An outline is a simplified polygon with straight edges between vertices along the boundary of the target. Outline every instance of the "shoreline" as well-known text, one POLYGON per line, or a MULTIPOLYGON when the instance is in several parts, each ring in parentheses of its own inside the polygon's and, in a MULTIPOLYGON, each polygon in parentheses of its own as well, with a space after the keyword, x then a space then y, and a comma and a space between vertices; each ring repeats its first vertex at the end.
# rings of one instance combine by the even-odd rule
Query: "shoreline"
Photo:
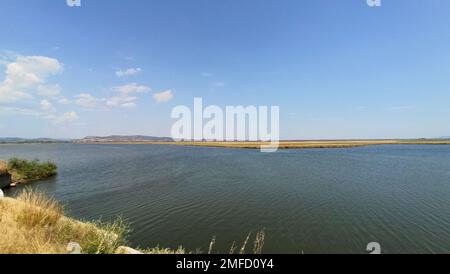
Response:
MULTIPOLYGON (((378 145, 450 145, 450 140, 438 140, 434 139, 420 140, 414 140, 347 140, 313 141, 280 141, 278 148, 281 149, 312 149, 335 148, 351 148, 378 145)), ((212 142, 204 141, 196 142, 192 141, 170 142, 156 142, 148 141, 150 142, 142 141, 143 142, 135 141, 118 141, 116 142, 74 142, 74 144, 82 144, 113 145, 170 145, 194 147, 228 148, 253 149, 259 149, 263 145, 270 145, 270 143, 264 142, 212 142)))
MULTIPOLYGON (((310 149, 343 148, 353 148, 378 145, 450 145, 450 139, 386 139, 358 140, 315 140, 293 141, 279 141, 278 149, 284 150, 289 149, 310 149)), ((0 143, 0 147, 10 145, 27 145, 40 144, 44 145, 59 144, 99 145, 167 145, 191 147, 229 148, 232 149, 260 149, 262 145, 271 145, 267 142, 235 141, 237 142, 219 141, 182 141, 178 142, 172 141, 101 141, 97 142, 93 141, 77 141, 75 140, 71 142, 50 142, 0 143)))

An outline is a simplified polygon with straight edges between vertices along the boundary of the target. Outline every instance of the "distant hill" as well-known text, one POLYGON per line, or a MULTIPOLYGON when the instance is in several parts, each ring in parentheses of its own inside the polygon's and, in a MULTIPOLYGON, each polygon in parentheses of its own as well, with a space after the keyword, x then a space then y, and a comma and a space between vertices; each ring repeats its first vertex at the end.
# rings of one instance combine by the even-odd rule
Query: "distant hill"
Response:
POLYGON ((26 138, 10 137, 6 137, 4 138, 0 138, 0 143, 45 143, 59 143, 70 142, 70 140, 55 139, 47 138, 36 138, 30 139, 26 138))
POLYGON ((135 135, 127 136, 113 135, 111 136, 88 136, 82 139, 76 140, 77 143, 82 143, 103 142, 172 142, 173 140, 172 138, 166 137, 159 137, 149 136, 135 135))

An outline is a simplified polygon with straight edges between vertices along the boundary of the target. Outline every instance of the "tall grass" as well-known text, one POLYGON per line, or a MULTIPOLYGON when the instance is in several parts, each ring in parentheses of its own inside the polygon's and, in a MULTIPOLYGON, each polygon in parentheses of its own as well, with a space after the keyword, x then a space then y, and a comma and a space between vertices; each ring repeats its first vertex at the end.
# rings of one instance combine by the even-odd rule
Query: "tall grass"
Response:
POLYGON ((66 247, 69 242, 74 242, 79 243, 84 254, 111 254, 120 246, 126 244, 125 237, 128 230, 123 220, 119 219, 111 223, 95 222, 81 222, 65 217, 63 209, 54 199, 48 198, 43 194, 29 190, 25 190, 17 199, 0 199, 0 254, 58 254, 67 253, 66 247))
MULTIPOLYGON (((262 230, 256 233, 255 238, 253 242, 253 246, 252 253, 255 254, 262 254, 263 246, 264 248, 265 238, 265 232, 266 231, 262 230)), ((242 244, 240 245, 240 249, 239 247, 236 242, 233 242, 229 250, 228 254, 232 255, 235 254, 238 249, 239 248, 239 252, 236 254, 244 255, 242 254, 247 254, 248 247, 251 237, 252 233, 249 233, 242 244)), ((214 247, 216 243, 216 237, 213 237, 213 238, 210 243, 209 248, 208 254, 213 254, 214 247)))
POLYGON ((8 168, 7 170, 8 164, 4 161, 0 160, 0 175, 3 175, 8 173, 8 168))
POLYGON ((22 203, 22 209, 18 213, 16 219, 19 224, 28 227, 26 228, 43 227, 48 227, 55 226, 60 219, 63 215, 63 210, 61 206, 52 198, 48 198, 41 193, 37 192, 34 192, 30 190, 26 190, 16 199, 22 203))

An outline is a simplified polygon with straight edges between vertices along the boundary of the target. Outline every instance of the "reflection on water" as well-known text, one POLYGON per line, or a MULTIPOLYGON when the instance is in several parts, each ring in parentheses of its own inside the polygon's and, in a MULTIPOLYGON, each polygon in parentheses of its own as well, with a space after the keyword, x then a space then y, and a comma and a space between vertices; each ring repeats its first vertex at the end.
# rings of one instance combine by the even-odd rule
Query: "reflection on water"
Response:
MULTIPOLYGON (((265 154, 255 150, 145 145, 111 145, 39 144, 34 145, 0 145, 0 159, 14 156, 56 161, 59 167, 59 176, 50 180, 33 184, 33 188, 45 191, 63 203, 72 216, 83 219, 112 219, 122 214, 131 224, 133 229, 130 239, 134 246, 147 247, 160 245, 174 248, 181 244, 192 250, 199 248, 206 250, 212 237, 216 236, 217 249, 226 252, 234 241, 243 241, 249 232, 265 229, 267 235, 264 253, 366 253, 366 245, 371 242, 379 242, 386 253, 450 253, 450 146, 378 146, 344 149, 285 150, 272 154, 265 154)), ((15 195, 21 188, 6 191, 8 195, 15 195)))

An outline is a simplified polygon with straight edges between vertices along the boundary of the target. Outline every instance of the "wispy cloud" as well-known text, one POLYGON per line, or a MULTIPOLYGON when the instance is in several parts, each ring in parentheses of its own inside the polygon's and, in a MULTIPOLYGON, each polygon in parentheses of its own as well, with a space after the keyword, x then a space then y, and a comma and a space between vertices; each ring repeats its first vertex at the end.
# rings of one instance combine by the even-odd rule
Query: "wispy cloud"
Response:
POLYGON ((162 92, 156 93, 153 96, 156 102, 161 103, 163 103, 171 101, 174 97, 173 90, 170 89, 162 92))
POLYGON ((60 98, 58 101, 59 104, 66 105, 68 105, 72 102, 68 99, 63 97, 64 98, 60 98))
POLYGON ((137 74, 141 72, 143 70, 140 68, 129 68, 124 70, 120 69, 116 71, 116 76, 122 78, 129 76, 132 76, 137 74))
POLYGON ((404 105, 402 106, 393 106, 388 108, 389 110, 394 111, 403 111, 415 109, 417 107, 414 105, 404 105))
POLYGON ((106 105, 112 107, 118 107, 116 106, 125 107, 135 107, 136 105, 136 103, 137 97, 127 96, 116 96, 111 98, 106 101, 106 105))
POLYGON ((124 85, 115 87, 114 86, 113 91, 117 94, 113 96, 108 98, 98 98, 88 93, 82 93, 76 96, 76 100, 75 103, 79 106, 85 109, 90 110, 103 109, 113 107, 123 107, 128 108, 137 106, 137 102, 138 98, 135 94, 141 94, 148 93, 151 89, 149 86, 141 85, 134 83, 124 85))
POLYGON ((220 88, 225 87, 226 84, 223 82, 215 82, 211 84, 213 86, 211 87, 220 88))
POLYGON ((78 114, 76 112, 72 111, 71 112, 67 112, 60 116, 52 115, 47 115, 49 116, 45 117, 55 124, 60 125, 74 122, 78 120, 79 118, 78 114))
POLYGON ((17 107, 1 106, 0 107, 0 116, 40 116, 42 113, 40 111, 33 109, 29 109, 17 107))
POLYGON ((209 72, 203 72, 202 75, 204 77, 210 77, 214 76, 214 74, 209 72))
POLYGON ((97 98, 92 95, 88 93, 82 93, 80 94, 75 96, 76 99, 75 104, 83 108, 88 109, 95 109, 101 106, 107 100, 104 98, 97 98))
POLYGON ((28 109, 16 107, 8 107, 0 106, 0 116, 25 116, 40 117, 49 121, 56 125, 65 124, 76 121, 80 118, 77 113, 73 111, 67 112, 63 114, 58 116, 54 111, 54 110, 49 102, 41 102, 41 106, 42 110, 41 111, 34 109, 28 109))
POLYGON ((41 99, 40 105, 42 110, 48 112, 54 112, 55 110, 52 103, 48 100, 47 99, 43 99, 42 101, 41 99))
POLYGON ((38 94, 42 96, 53 97, 59 95, 61 92, 61 87, 57 84, 53 84, 55 85, 42 85, 38 86, 37 91, 38 94))
POLYGON ((134 93, 147 93, 152 90, 151 89, 150 87, 144 85, 140 85, 136 83, 130 83, 125 85, 119 86, 114 88, 114 90, 118 92, 122 95, 128 95, 134 93))

